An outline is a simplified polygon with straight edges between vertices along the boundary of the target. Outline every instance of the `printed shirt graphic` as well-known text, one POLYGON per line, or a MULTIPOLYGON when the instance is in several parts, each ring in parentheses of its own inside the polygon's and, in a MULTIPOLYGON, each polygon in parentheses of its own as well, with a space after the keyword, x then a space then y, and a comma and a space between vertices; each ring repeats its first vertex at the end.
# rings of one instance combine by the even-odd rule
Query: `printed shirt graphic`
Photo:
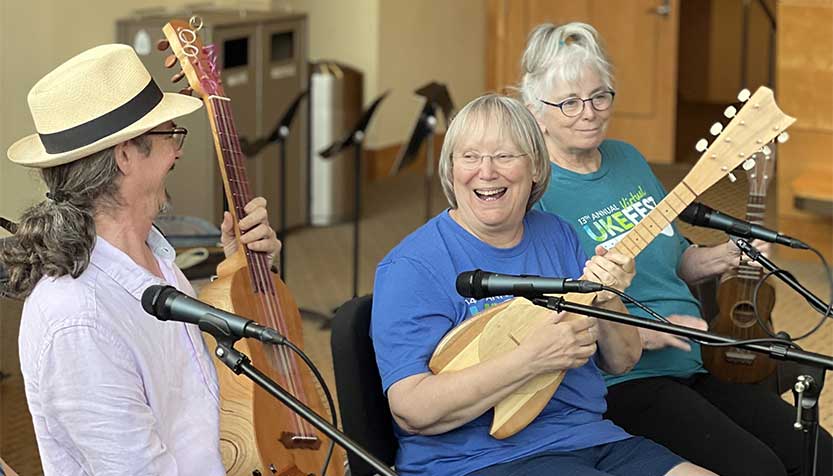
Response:
MULTIPOLYGON (((408 236, 379 263, 376 273, 371 324, 371 333, 384 392, 401 379, 430 371, 427 364, 440 340, 453 328, 484 309, 508 300, 511 295, 477 300, 463 298, 456 292, 455 284, 458 273, 475 269, 508 274, 526 274, 556 277, 578 277, 586 257, 580 247, 574 231, 567 223, 553 215, 533 210, 524 218, 524 234, 520 244, 508 249, 494 248, 482 242, 460 226, 445 211, 408 236)), ((491 410, 463 426, 443 434, 430 436, 407 434, 394 424, 400 444, 396 462, 397 473, 404 475, 462 475, 495 464, 549 450, 569 451, 625 439, 629 435, 601 416, 606 410, 604 381, 592 359, 582 367, 568 371, 558 390, 539 416, 526 428, 510 438, 498 440, 488 435, 494 414, 491 410)))
MULTIPOLYGON (((545 195, 534 207, 555 214, 564 219, 575 228, 584 251, 591 257, 598 244, 610 250, 629 233, 665 196, 666 192, 640 153, 628 143, 607 139, 601 145, 602 161, 598 171, 588 174, 581 174, 570 171, 551 163, 551 181, 545 195)), ((675 314, 700 316, 699 304, 676 272, 682 254, 689 245, 675 225, 670 224, 636 258, 636 276, 626 293, 666 317, 675 314)), ((687 352, 673 348, 645 351, 640 361, 631 372, 621 376, 605 376, 608 386, 631 379, 666 375, 686 377, 703 370, 699 345, 692 343, 692 352, 687 352)), ((647 313, 626 302, 630 314, 648 318, 647 313)))

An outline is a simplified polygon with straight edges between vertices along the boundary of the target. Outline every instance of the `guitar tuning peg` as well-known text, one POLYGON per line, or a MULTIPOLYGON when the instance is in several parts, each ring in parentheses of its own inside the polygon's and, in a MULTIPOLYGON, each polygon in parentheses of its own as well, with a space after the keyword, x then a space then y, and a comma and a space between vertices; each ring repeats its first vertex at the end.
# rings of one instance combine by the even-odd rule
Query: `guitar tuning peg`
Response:
POLYGON ((767 145, 765 145, 762 149, 763 154, 768 157, 772 154, 772 149, 767 145))
POLYGON ((776 139, 778 143, 784 143, 788 141, 789 139, 789 133, 785 131, 778 135, 776 139))
POLYGON ((749 98, 751 95, 750 91, 748 89, 744 88, 739 93, 737 97, 740 102, 746 102, 749 98))
POLYGON ((191 96, 193 92, 193 88, 189 87, 186 87, 178 91, 179 94, 183 94, 186 95, 191 96))
POLYGON ((735 107, 731 105, 725 109, 724 114, 725 117, 730 119, 734 117, 736 115, 737 111, 735 107))
POLYGON ((731 183, 732 181, 732 183, 736 182, 737 179, 734 174, 730 172, 729 174, 728 172, 728 177, 731 183))
POLYGON ((170 45, 168 40, 163 38, 163 39, 158 40, 156 46, 157 50, 162 51, 164 51, 168 49, 170 45))
POLYGON ((708 142, 706 139, 702 138, 696 143, 695 148, 698 152, 704 152, 708 147, 708 142))
POLYGON ((171 81, 174 83, 178 82, 179 81, 185 76, 185 72, 183 71, 179 71, 179 72, 175 74, 171 77, 171 81))
POLYGON ((755 167, 755 159, 751 158, 743 162, 742 167, 745 171, 749 171, 755 167))
POLYGON ((165 58, 164 63, 165 68, 171 68, 176 65, 177 61, 176 55, 172 54, 165 58))
POLYGON ((719 122, 717 122, 712 125, 710 129, 710 133, 715 136, 719 135, 722 131, 723 129, 723 125, 719 122))

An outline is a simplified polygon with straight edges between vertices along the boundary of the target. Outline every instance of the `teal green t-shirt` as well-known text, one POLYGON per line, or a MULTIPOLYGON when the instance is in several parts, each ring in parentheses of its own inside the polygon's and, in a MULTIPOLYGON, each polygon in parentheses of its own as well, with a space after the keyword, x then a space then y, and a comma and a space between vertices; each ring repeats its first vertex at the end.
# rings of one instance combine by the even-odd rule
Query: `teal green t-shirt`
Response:
MULTIPOLYGON (((665 197, 666 192, 643 157, 633 146, 620 141, 606 140, 599 147, 602 159, 599 171, 587 174, 576 173, 551 163, 551 181, 547 190, 535 207, 557 215, 572 225, 577 233, 583 249, 588 256, 593 256, 597 245, 610 249, 652 209, 665 197)), ((636 258, 636 275, 626 293, 664 316, 675 314, 701 316, 698 302, 693 296, 685 283, 676 273, 683 252, 690 245, 673 224, 662 231, 636 258)), ((695 373, 704 372, 699 344, 692 343, 692 352, 687 352, 671 347, 651 351, 645 350, 640 361, 629 373, 620 376, 604 375, 608 386, 632 379, 662 376, 687 377, 695 373)), ((628 310, 633 315, 649 318, 646 312, 628 303, 628 310)))

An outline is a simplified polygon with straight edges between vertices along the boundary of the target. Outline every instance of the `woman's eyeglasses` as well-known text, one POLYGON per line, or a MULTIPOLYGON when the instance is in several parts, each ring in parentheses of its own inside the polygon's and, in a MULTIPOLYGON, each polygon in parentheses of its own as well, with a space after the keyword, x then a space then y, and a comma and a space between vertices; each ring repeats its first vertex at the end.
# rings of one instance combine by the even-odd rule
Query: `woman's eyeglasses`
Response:
POLYGON ((568 117, 575 117, 579 115, 584 111, 585 103, 590 102, 594 110, 599 111, 603 111, 609 109, 615 96, 615 92, 611 91, 604 91, 585 99, 579 98, 569 98, 559 103, 553 103, 542 99, 538 99, 543 103, 550 106, 559 108, 564 115, 568 117))
POLYGON ((505 153, 497 154, 480 154, 473 152, 468 152, 458 155, 451 155, 454 163, 467 170, 474 170, 479 168, 483 162, 484 158, 489 157, 495 167, 503 169, 510 168, 518 158, 526 156, 528 154, 509 154, 505 153))

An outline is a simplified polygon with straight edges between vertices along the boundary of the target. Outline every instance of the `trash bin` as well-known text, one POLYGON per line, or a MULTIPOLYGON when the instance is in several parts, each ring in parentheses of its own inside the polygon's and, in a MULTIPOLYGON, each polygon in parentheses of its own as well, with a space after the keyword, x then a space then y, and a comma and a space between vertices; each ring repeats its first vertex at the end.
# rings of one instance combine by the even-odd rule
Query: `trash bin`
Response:
POLYGON ((353 219, 354 185, 354 157, 352 148, 348 148, 337 155, 326 159, 321 157, 319 153, 334 142, 343 138, 357 122, 362 112, 363 96, 363 74, 356 69, 330 60, 310 64, 310 185, 310 225, 325 226, 353 219))

